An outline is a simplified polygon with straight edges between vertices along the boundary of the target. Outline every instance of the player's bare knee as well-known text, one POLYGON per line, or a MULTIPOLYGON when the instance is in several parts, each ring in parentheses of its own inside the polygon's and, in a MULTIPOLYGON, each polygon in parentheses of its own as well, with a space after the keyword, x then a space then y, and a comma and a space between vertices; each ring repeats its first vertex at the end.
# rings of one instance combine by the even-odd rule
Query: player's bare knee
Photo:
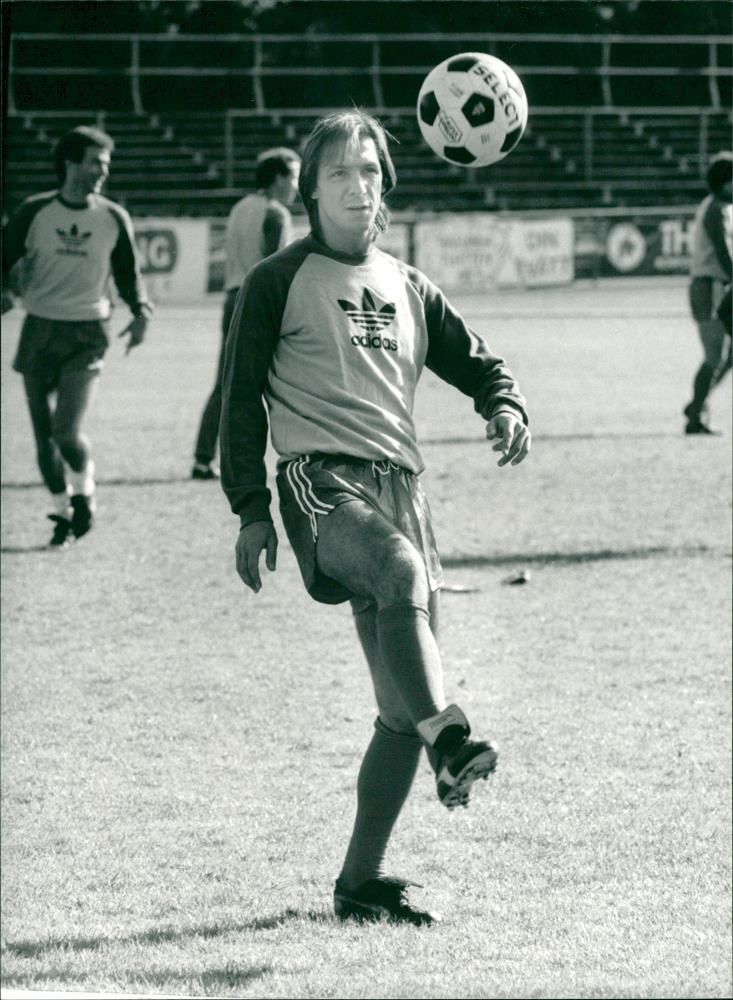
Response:
POLYGON ((718 318, 712 318, 699 323, 700 334, 703 346, 706 363, 715 369, 719 367, 723 358, 724 347, 726 342, 726 332, 723 324, 718 318))
POLYGON ((58 448, 66 462, 74 469, 78 469, 83 468, 86 450, 83 441, 80 441, 78 437, 66 434, 55 434, 54 439, 58 448))
POLYGON ((378 608, 408 603, 427 608, 430 594, 426 569, 423 560, 415 548, 409 542, 400 540, 385 547, 375 562, 374 594, 378 608))
POLYGON ((53 439, 56 445, 64 456, 68 453, 78 450, 78 443, 75 437, 71 436, 65 431, 54 428, 53 433, 53 439))

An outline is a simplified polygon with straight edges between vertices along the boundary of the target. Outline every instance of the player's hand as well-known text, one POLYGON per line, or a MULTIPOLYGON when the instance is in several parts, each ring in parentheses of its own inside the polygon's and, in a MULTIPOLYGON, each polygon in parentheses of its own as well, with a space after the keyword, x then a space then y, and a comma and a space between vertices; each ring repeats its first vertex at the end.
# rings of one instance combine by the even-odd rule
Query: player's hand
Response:
POLYGON ((497 464, 501 467, 507 464, 517 465, 527 457, 531 444, 531 436, 528 429, 519 416, 507 411, 501 411, 488 421, 486 429, 486 436, 488 440, 497 442, 492 445, 492 450, 502 454, 497 464))
POLYGON ((122 330, 119 336, 121 338, 129 334, 129 339, 125 352, 126 356, 132 349, 140 344, 144 339, 149 319, 147 315, 143 314, 133 318, 126 328, 122 330))
POLYGON ((235 548, 237 571, 243 582, 257 594, 262 587, 259 569, 259 562, 261 551, 266 550, 266 566, 271 571, 275 571, 276 567, 278 541, 276 532, 272 523, 268 521, 257 521, 244 526, 240 531, 235 548))

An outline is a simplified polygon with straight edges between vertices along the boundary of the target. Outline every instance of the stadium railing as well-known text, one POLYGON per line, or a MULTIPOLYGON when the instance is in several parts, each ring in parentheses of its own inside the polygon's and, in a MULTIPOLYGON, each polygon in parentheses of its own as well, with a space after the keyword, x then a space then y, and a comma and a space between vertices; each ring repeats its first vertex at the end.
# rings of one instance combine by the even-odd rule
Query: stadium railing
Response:
POLYGON ((319 114, 356 101, 380 116, 397 141, 392 148, 400 180, 391 202, 397 210, 523 209, 695 201, 708 155, 731 144, 729 41, 718 36, 648 36, 476 35, 208 36, 109 35, 77 37, 18 34, 11 39, 8 79, 9 114, 4 189, 10 203, 38 189, 44 175, 52 185, 47 147, 63 129, 92 118, 111 130, 117 143, 109 192, 138 214, 220 214, 253 183, 254 157, 267 145, 299 145, 319 114), (524 79, 532 109, 527 134, 510 158, 485 171, 463 170, 435 158, 420 137, 413 105, 404 105, 405 94, 416 92, 427 69, 446 56, 465 49, 486 49, 512 63, 524 79), (63 87, 47 86, 56 78, 63 79, 63 87))
POLYGON ((459 51, 487 51, 510 63, 523 78, 531 106, 573 104, 604 107, 645 105, 730 107, 731 89, 730 39, 726 36, 577 35, 480 33, 474 34, 370 34, 154 35, 17 33, 9 39, 7 98, 10 110, 54 108, 64 99, 73 110, 103 106, 111 110, 158 111, 179 108, 210 110, 231 107, 250 108, 260 113, 280 108, 363 104, 379 112, 404 103, 405 93, 417 94, 421 80, 436 63, 459 51), (63 77, 63 90, 42 85, 53 77, 63 77))

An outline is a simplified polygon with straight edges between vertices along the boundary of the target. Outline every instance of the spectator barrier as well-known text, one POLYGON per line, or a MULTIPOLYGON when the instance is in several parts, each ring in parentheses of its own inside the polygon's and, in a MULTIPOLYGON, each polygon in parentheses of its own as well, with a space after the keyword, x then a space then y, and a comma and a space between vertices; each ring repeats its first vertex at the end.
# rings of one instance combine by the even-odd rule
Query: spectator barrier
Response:
MULTIPOLYGON (((579 278, 688 274, 690 262, 690 243, 694 206, 668 208, 591 210, 575 213, 538 215, 471 213, 396 217, 379 244, 388 252, 421 268, 447 293, 477 293, 495 288, 533 288, 567 284, 579 278)), ((225 222, 220 219, 149 218, 136 221, 135 232, 150 293, 159 302, 198 301, 208 293, 223 291, 225 222)), ((296 237, 306 234, 308 224, 302 218, 295 221, 296 237)))

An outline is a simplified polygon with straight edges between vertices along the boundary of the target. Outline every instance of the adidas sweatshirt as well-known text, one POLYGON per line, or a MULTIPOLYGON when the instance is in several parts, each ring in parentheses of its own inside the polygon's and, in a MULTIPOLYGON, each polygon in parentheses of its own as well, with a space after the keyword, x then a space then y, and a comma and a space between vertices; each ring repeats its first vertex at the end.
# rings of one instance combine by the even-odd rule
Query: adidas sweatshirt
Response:
POLYGON ((16 262, 22 260, 20 281, 23 306, 28 313, 41 318, 66 321, 83 321, 108 318, 111 311, 110 278, 113 278, 120 295, 136 316, 148 302, 142 279, 130 216, 120 205, 101 195, 90 194, 84 205, 72 204, 64 200, 57 190, 27 198, 9 220, 3 231, 2 270, 4 284, 16 262))
POLYGON ((423 469, 413 418, 414 393, 424 365, 474 400, 475 410, 488 421, 499 409, 513 408, 527 422, 525 402, 507 366, 454 310, 437 287, 416 269, 373 246, 363 255, 345 256, 318 242, 312 234, 257 264, 249 273, 239 293, 227 339, 224 368, 221 425, 221 482, 231 507, 244 524, 270 519, 271 494, 266 485, 265 455, 269 425, 273 445, 281 462, 314 452, 339 454, 371 460, 390 459, 418 475, 423 469))

